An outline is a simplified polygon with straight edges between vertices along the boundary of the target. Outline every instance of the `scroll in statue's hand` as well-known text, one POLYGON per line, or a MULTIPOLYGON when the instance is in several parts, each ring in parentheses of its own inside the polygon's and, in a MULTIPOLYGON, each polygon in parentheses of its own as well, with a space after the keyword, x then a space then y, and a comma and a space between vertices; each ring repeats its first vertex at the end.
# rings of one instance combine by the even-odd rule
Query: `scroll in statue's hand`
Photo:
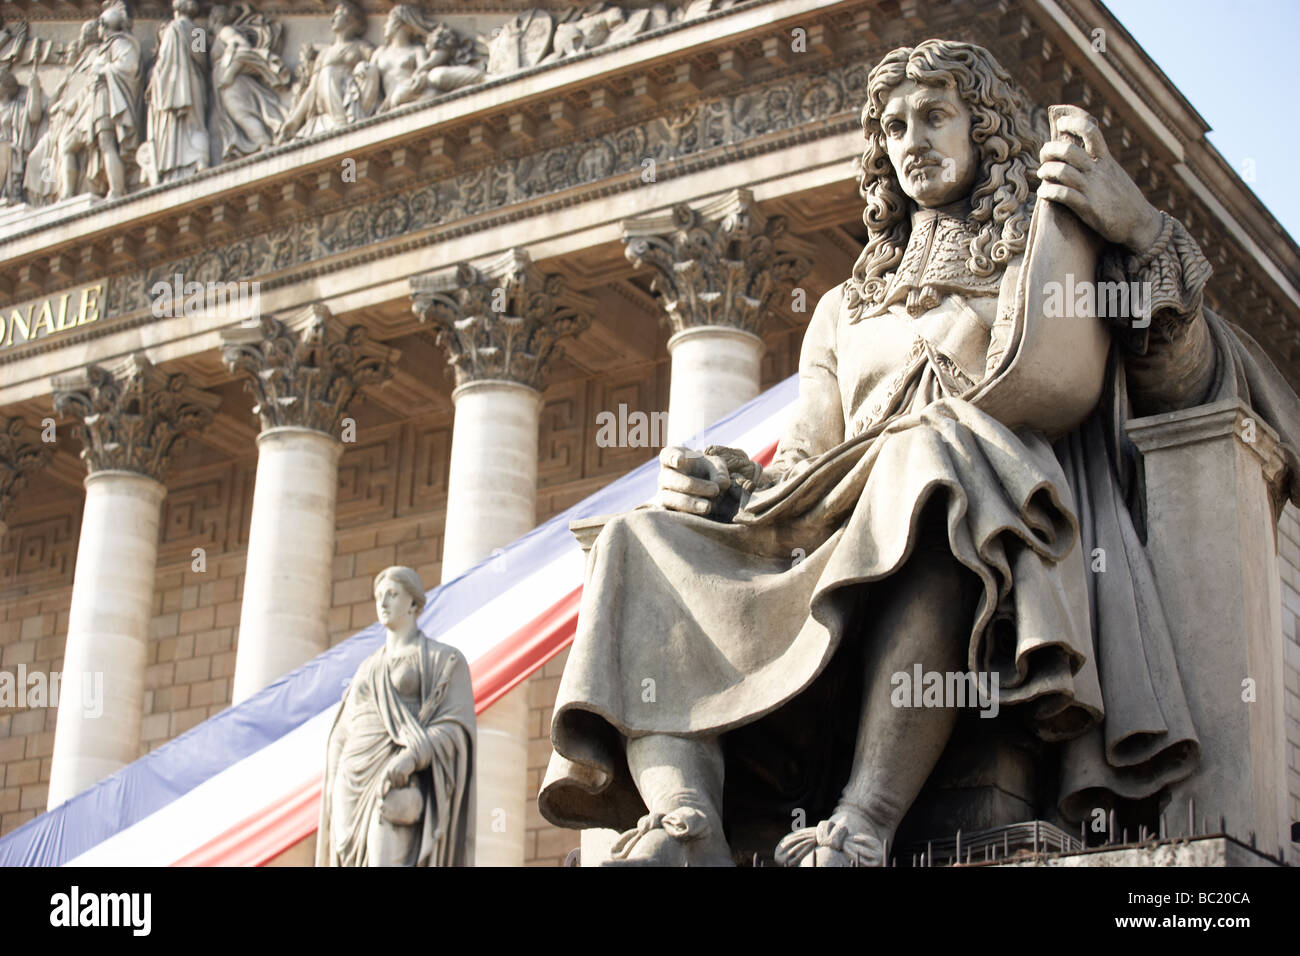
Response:
POLYGON ((1038 197, 1063 204, 1106 241, 1128 247, 1136 252, 1145 252, 1160 234, 1162 222, 1159 212, 1147 202, 1139 188, 1109 151, 1099 126, 1091 115, 1074 106, 1058 105, 1050 108, 1053 137, 1040 150, 1038 197))

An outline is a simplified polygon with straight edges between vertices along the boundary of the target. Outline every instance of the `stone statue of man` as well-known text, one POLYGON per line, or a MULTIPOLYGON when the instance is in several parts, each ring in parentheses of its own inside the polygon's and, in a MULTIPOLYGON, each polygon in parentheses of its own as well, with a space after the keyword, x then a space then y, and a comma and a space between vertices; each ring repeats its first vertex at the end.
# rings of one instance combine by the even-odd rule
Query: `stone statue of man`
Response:
POLYGON ((140 45, 131 33, 131 17, 124 0, 115 0, 105 6, 99 17, 100 42, 83 67, 86 73, 85 83, 67 88, 80 91, 77 99, 68 104, 72 108, 56 148, 60 162, 59 199, 65 199, 88 190, 82 185, 93 183, 102 176, 107 182, 107 198, 117 198, 126 194, 127 182, 123 153, 129 153, 138 145, 140 128, 139 118, 142 65, 140 45), (87 158, 83 169, 81 158, 84 154, 87 158))
MULTIPOLYGON (((619 828, 614 864, 726 865, 755 853, 788 866, 878 865, 951 736, 959 712, 951 702, 899 707, 892 692, 900 672, 977 673, 1042 740, 1061 743, 1059 807, 1072 820, 1102 800, 1143 799, 1196 771, 1199 749, 1135 511, 1125 419, 1238 396, 1281 433, 1294 476, 1300 403, 1257 345, 1207 309, 1202 292, 1211 269, 1182 224, 1152 207, 1109 151, 1098 125, 1081 109, 1054 106, 1055 135, 1044 146, 1021 93, 987 50, 967 43, 929 40, 888 54, 868 76, 862 184, 868 238, 851 276, 820 299, 802 345, 796 414, 767 469, 733 449, 664 450, 658 506, 611 519, 593 545, 576 636, 554 707, 552 760, 538 801, 543 816, 560 826, 619 828), (1097 276, 1144 289, 1142 310, 1100 323, 1095 392, 1063 434, 1047 385, 991 406, 987 386, 1018 366, 1024 322, 1089 322, 1023 314, 1027 284, 1068 276, 1034 274, 1029 263, 1067 262, 1075 246, 1093 248, 1097 276), (1107 574, 1090 574, 1082 557, 1101 546, 1108 556, 1107 574)), ((1300 487, 1285 475, 1279 490, 1300 499, 1300 487)))
POLYGON ((316 866, 469 866, 473 864, 475 790, 474 781, 476 727, 473 688, 464 654, 421 634, 417 618, 426 601, 419 575, 409 567, 390 567, 375 577, 374 592, 379 620, 386 630, 385 644, 363 661, 349 686, 329 736, 317 844, 316 866))

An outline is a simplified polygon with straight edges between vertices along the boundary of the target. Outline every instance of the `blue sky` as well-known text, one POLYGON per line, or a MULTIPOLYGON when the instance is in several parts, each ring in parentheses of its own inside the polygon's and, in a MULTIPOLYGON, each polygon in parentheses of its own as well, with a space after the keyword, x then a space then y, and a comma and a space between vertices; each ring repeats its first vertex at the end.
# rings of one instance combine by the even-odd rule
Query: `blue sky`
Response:
POLYGON ((1296 163, 1300 140, 1300 0, 1102 0, 1211 127, 1208 139, 1243 179, 1252 164, 1254 180, 1246 182, 1294 239, 1300 240, 1300 169, 1296 163))

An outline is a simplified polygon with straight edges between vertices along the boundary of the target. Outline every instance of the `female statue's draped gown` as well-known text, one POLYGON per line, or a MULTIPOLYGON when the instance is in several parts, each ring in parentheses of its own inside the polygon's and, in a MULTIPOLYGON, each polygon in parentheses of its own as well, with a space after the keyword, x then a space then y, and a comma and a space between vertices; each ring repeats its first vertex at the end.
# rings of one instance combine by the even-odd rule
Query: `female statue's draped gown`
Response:
POLYGON ((698 737, 724 733, 727 787, 724 814, 732 839, 748 813, 771 817, 754 828, 788 832, 792 806, 816 820, 830 811, 843 781, 816 780, 847 772, 858 710, 835 707, 846 679, 861 681, 860 670, 846 659, 873 616, 873 600, 914 552, 918 519, 927 504, 941 509, 952 554, 980 580, 983 593, 969 631, 968 669, 999 674, 1002 705, 1017 705, 1040 738, 1064 742, 1059 797, 1062 811, 1076 820, 1101 789, 1128 799, 1147 796, 1194 771, 1199 751, 1142 536, 1132 462, 1122 433, 1130 395, 1141 415, 1239 395, 1281 432, 1294 467, 1296 397, 1255 344, 1201 306, 1209 267, 1182 226, 1170 218, 1155 247, 1142 257, 1110 254, 1102 263, 1116 278, 1151 283, 1151 328, 1115 330, 1102 400, 1081 428, 1052 444, 1036 431, 1012 430, 962 398, 998 352, 1022 256, 987 279, 966 267, 972 233, 965 219, 926 209, 914 214, 907 250, 879 300, 869 304, 851 279, 819 304, 804 338, 796 415, 771 468, 784 479, 753 496, 730 523, 651 507, 611 519, 592 548, 576 637, 559 689, 552 726, 554 753, 538 802, 544 817, 563 826, 631 828, 646 811, 628 770, 621 739, 654 733, 698 737), (1090 571, 1088 557, 1100 546, 1108 556, 1106 574, 1090 571))
POLYGON ((422 637, 412 653, 392 655, 382 646, 361 664, 349 688, 330 733, 317 846, 317 866, 467 866, 473 862, 475 725, 473 692, 467 662, 457 649, 422 637), (414 756, 417 769, 408 784, 422 808, 418 820, 404 826, 382 820, 386 767, 404 747, 414 756))

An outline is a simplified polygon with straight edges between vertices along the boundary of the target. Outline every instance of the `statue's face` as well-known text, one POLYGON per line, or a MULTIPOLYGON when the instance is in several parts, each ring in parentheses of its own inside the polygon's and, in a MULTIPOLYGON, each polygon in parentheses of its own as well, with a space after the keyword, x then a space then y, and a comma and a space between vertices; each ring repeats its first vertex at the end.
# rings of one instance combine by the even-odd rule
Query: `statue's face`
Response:
POLYGON ((390 12, 385 24, 384 34, 386 39, 394 37, 402 31, 404 25, 401 16, 395 6, 390 12))
POLYGON ((414 602, 410 595, 400 583, 390 578, 385 578, 376 586, 375 593, 377 615, 380 623, 388 629, 400 632, 406 630, 414 618, 415 612, 414 602))
POLYGON ((331 21, 333 30, 340 33, 345 33, 349 35, 358 34, 360 25, 355 22, 351 11, 345 6, 341 4, 334 9, 331 21))
POLYGON ((942 206, 966 197, 974 186, 978 169, 978 152, 971 138, 971 112, 953 88, 922 85, 912 80, 906 80, 892 91, 881 114, 881 122, 891 163, 904 193, 924 209, 942 206))
POLYGON ((99 18, 100 29, 99 33, 101 37, 107 34, 124 30, 126 25, 126 15, 124 9, 119 6, 113 6, 102 12, 99 18))

